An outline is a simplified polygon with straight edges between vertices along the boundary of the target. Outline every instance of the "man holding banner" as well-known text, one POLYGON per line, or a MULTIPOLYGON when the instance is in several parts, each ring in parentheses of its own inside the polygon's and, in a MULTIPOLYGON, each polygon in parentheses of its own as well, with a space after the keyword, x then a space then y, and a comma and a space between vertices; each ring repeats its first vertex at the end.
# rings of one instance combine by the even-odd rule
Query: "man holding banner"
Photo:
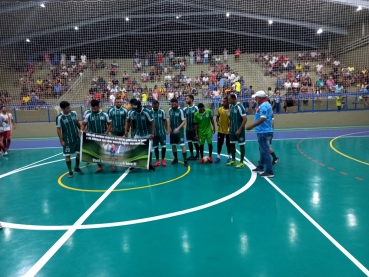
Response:
MULTIPOLYGON (((155 121, 153 120, 152 113, 147 109, 142 107, 141 101, 137 100, 132 106, 132 111, 129 116, 130 122, 131 131, 131 135, 136 139, 150 139, 150 149, 151 147, 151 143, 155 133, 155 121)), ((152 165, 152 155, 150 150, 150 154, 149 169, 151 171, 155 171, 155 169, 152 165)), ((128 126, 126 126, 125 134, 128 134, 128 129, 127 131, 128 126)))
MULTIPOLYGON (((82 123, 82 131, 86 130, 88 125, 88 132, 94 133, 97 134, 103 134, 108 135, 109 132, 111 128, 111 121, 107 113, 101 110, 100 109, 99 101, 97 100, 92 100, 91 103, 91 113, 87 114, 82 123)), ((103 171, 102 164, 98 162, 98 167, 95 173, 100 173, 103 171)))

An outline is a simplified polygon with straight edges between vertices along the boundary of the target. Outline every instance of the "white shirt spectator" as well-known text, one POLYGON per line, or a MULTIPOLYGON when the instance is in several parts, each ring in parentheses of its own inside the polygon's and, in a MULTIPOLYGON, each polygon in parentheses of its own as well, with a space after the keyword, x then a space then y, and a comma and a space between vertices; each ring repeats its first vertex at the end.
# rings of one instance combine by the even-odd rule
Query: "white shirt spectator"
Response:
POLYGON ((283 63, 283 67, 286 68, 288 68, 289 64, 289 61, 287 61, 283 63))
POLYGON ((208 58, 210 51, 206 49, 204 51, 204 58, 208 58))
POLYGON ((323 67, 324 66, 318 63, 316 66, 316 68, 317 72, 321 72, 321 71, 323 67))
POLYGON ((339 66, 340 65, 340 61, 336 60, 332 63, 336 66, 339 66))
POLYGON ((189 54, 192 59, 194 56, 194 51, 190 51, 189 54))
POLYGON ((300 52, 298 55, 299 58, 301 58, 305 55, 304 54, 300 52))
POLYGON ((202 79, 203 82, 208 82, 209 80, 210 79, 206 76, 205 75, 202 79))
POLYGON ((284 84, 285 89, 291 88, 292 85, 290 81, 286 81, 284 84))
POLYGON ((220 95, 220 91, 218 90, 214 90, 212 93, 213 98, 221 96, 220 95))
POLYGON ((310 53, 310 55, 313 59, 314 58, 317 56, 317 52, 313 51, 310 53))
POLYGON ((190 77, 186 77, 185 75, 185 79, 184 79, 187 84, 190 84, 192 80, 190 77))
POLYGON ((138 68, 142 68, 142 63, 140 61, 136 64, 138 68))
POLYGON ((66 54, 62 53, 61 55, 61 59, 62 61, 66 61, 66 54))
POLYGON ((86 64, 87 62, 87 56, 85 55, 81 55, 81 60, 83 64, 86 64))
POLYGON ((141 74, 141 76, 143 79, 148 77, 148 74, 145 72, 141 74))
POLYGON ((230 75, 230 73, 226 72, 225 71, 224 76, 227 80, 228 79, 230 75))
POLYGON ((168 92, 167 96, 167 100, 170 100, 174 98, 174 92, 168 92))
POLYGON ((164 79, 166 82, 167 80, 170 81, 172 80, 172 78, 169 74, 165 76, 164 79))
POLYGON ((71 55, 70 58, 71 63, 75 63, 76 59, 76 56, 75 55, 71 55))
POLYGON ((172 59, 174 58, 174 53, 175 52, 171 51, 169 53, 169 58, 172 59))
POLYGON ((114 86, 110 91, 112 93, 118 93, 119 90, 118 89, 119 87, 118 86, 114 86))
POLYGON ((215 62, 218 63, 220 63, 220 59, 221 60, 219 56, 215 58, 215 62))
POLYGON ((109 98, 112 105, 114 106, 116 97, 114 93, 112 94, 111 94, 109 98))

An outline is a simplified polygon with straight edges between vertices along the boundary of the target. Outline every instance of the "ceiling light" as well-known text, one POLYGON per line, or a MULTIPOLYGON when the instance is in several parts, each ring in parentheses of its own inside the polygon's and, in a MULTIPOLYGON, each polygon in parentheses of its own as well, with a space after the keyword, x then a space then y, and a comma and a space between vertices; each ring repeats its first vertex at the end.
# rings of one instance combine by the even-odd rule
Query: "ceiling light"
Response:
POLYGON ((181 17, 177 16, 176 15, 176 19, 179 19, 181 17))
POLYGON ((76 26, 74 28, 76 31, 80 29, 78 28, 80 27, 76 26))
POLYGON ((27 38, 26 41, 28 44, 30 41, 30 39, 27 38))
POLYGON ((317 31, 317 34, 321 34, 323 31, 322 27, 321 29, 320 27, 317 31))
POLYGON ((269 25, 273 24, 273 20, 268 20, 269 25))
POLYGON ((362 9, 362 7, 361 6, 357 6, 359 7, 355 10, 357 11, 361 11, 362 9))
POLYGON ((40 6, 40 7, 45 8, 46 7, 44 3, 43 2, 40 6))
POLYGON ((227 12, 226 15, 228 18, 230 14, 227 12))
POLYGON ((127 17, 124 19, 127 21, 129 21, 129 18, 127 17))

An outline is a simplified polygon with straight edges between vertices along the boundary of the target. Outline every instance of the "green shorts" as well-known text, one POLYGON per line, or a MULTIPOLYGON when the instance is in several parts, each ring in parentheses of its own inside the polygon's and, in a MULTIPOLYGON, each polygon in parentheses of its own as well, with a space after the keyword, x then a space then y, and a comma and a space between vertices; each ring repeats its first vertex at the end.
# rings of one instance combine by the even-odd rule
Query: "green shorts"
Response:
POLYGON ((80 153, 80 140, 77 141, 69 143, 65 143, 65 146, 63 148, 63 155, 66 156, 70 156, 71 154, 80 153))
POLYGON ((173 145, 178 145, 182 146, 185 145, 184 138, 184 132, 182 128, 179 132, 179 133, 176 134, 172 132, 171 134, 170 132, 170 144, 173 145))
POLYGON ((166 147, 166 136, 164 135, 160 135, 158 136, 154 136, 153 141, 152 147, 155 148, 157 148, 159 145, 160 143, 161 147, 166 147))
POLYGON ((111 132, 111 135, 116 136, 121 136, 121 137, 125 135, 125 131, 115 131, 111 132))
POLYGON ((230 143, 234 143, 233 144, 238 142, 239 145, 244 145, 245 143, 245 130, 242 130, 240 134, 241 135, 237 135, 234 133, 230 133, 230 143))
POLYGON ((186 130, 186 136, 187 142, 197 142, 195 131, 196 130, 186 130))
POLYGON ((204 145, 206 141, 208 145, 212 144, 212 133, 210 132, 211 133, 203 134, 199 134, 199 143, 200 145, 204 145))

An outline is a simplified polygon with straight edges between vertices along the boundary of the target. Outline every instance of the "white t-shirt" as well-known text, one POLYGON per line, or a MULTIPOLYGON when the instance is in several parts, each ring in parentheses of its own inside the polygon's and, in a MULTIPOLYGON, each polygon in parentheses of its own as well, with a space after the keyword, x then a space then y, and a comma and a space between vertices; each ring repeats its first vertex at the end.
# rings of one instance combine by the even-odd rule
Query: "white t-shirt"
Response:
POLYGON ((311 52, 310 54, 312 58, 315 58, 317 55, 317 53, 315 52, 311 52))
POLYGON ((115 104, 115 100, 116 98, 114 94, 111 94, 109 98, 111 103, 114 105, 115 104))
POLYGON ((209 78, 206 76, 204 76, 202 80, 204 82, 208 82, 209 78))
POLYGON ((166 75, 164 78, 164 80, 168 80, 171 81, 172 77, 170 75, 166 75))
POLYGON ((194 51, 190 51, 189 54, 192 59, 194 56, 194 51))
POLYGON ((190 84, 192 80, 190 79, 192 78, 189 77, 185 78, 185 82, 188 84, 190 84))
POLYGON ((317 71, 321 71, 323 67, 323 65, 319 64, 316 66, 317 71))
POLYGON ((340 61, 335 60, 333 63, 335 66, 339 66, 340 65, 340 61))
POLYGON ((285 81, 284 86, 286 89, 291 87, 291 82, 286 82, 285 81))
POLYGON ((75 55, 71 55, 70 58, 70 59, 73 64, 76 60, 76 56, 75 55))
POLYGON ((171 51, 169 53, 169 58, 174 58, 174 53, 175 52, 171 51))
POLYGON ((167 97, 169 97, 166 99, 170 100, 174 98, 174 92, 169 92, 167 97))
POLYGON ((204 58, 208 58, 208 56, 210 52, 209 50, 204 50, 204 58))
POLYGON ((6 131, 10 131, 11 129, 11 123, 12 115, 10 113, 6 113, 5 115, 2 113, 0 113, 0 116, 5 120, 9 122, 7 123, 3 122, 3 124, 4 125, 0 126, 4 132, 6 131))
POLYGON ((87 59, 86 55, 81 55, 81 59, 82 63, 86 63, 87 61, 87 59))
POLYGON ((142 79, 143 78, 147 78, 148 76, 148 74, 144 72, 144 73, 141 74, 142 79))

